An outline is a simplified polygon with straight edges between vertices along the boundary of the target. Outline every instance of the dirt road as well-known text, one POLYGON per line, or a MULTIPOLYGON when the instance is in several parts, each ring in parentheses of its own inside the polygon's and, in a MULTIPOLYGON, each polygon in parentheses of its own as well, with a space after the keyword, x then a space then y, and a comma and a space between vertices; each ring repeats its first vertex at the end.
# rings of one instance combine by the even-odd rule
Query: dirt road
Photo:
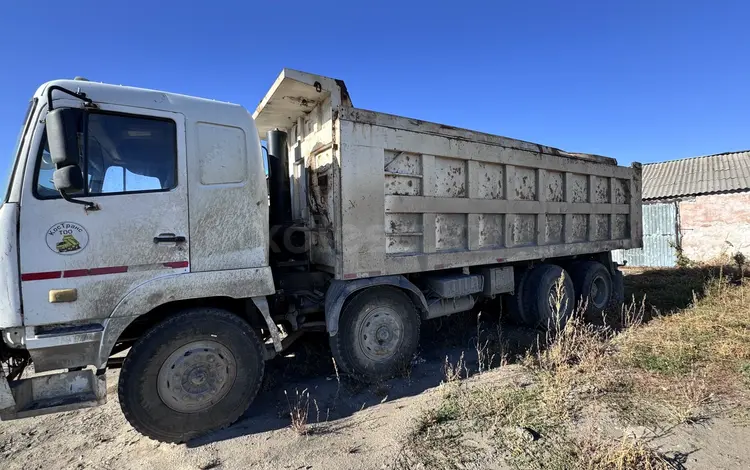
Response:
MULTIPOLYGON (((299 348, 297 357, 281 359, 271 365, 263 391, 245 416, 232 427, 185 445, 160 444, 136 433, 122 416, 117 399, 118 371, 108 371, 108 404, 99 408, 0 423, 0 459, 3 469, 136 469, 165 468, 176 470, 255 468, 260 469, 350 469, 355 464, 362 469, 389 468, 395 460, 403 438, 414 424, 414 417, 435 402, 433 389, 442 379, 442 360, 434 355, 418 359, 411 376, 393 380, 377 387, 366 387, 344 380, 339 381, 322 342, 311 340, 306 347, 299 348), (303 436, 290 429, 289 406, 294 406, 298 391, 309 397, 309 424, 303 436)), ((456 354, 457 348, 440 351, 456 354)))
MULTIPOLYGON (((310 405, 310 425, 307 435, 299 435, 290 428, 286 397, 277 390, 267 391, 240 422, 228 429, 186 445, 161 444, 137 434, 121 415, 115 392, 107 405, 99 408, 0 424, 0 458, 6 470, 55 469, 156 469, 185 470, 234 469, 367 469, 420 468, 400 465, 399 458, 403 443, 413 431, 419 416, 439 403, 442 392, 439 387, 420 391, 429 382, 428 377, 414 376, 411 388, 407 382, 392 385, 391 390, 362 391, 353 395, 346 391, 336 398, 336 379, 311 379, 297 385, 309 387, 321 410, 320 424, 316 424, 317 414, 314 404, 310 405), (326 421, 324 403, 335 399, 339 401, 343 417, 326 421), (396 399, 381 394, 392 391, 402 397, 396 399)), ((724 418, 707 423, 681 426, 660 437, 652 436, 646 428, 630 427, 614 432, 640 433, 639 437, 653 438, 651 444, 667 454, 676 456, 683 469, 744 469, 750 467, 750 450, 745 446, 750 440, 750 428, 724 418)), ((515 366, 508 366, 469 380, 475 385, 489 384, 517 386, 524 373, 515 366)), ((502 457, 489 452, 466 461, 466 468, 504 468, 502 457)), ((599 414, 594 425, 612 432, 617 425, 599 414)), ((422 365, 425 375, 433 373, 434 365, 422 365)), ((114 385, 117 372, 110 372, 109 378, 114 385)))

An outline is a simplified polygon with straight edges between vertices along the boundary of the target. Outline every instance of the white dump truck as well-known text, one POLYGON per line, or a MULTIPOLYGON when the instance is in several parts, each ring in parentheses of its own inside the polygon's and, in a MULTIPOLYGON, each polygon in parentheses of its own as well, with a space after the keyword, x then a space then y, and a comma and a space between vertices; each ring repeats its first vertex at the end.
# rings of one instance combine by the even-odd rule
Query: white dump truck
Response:
POLYGON ((151 90, 96 83, 82 79, 52 81, 41 86, 33 96, 22 128, 8 187, 0 212, 0 360, 0 418, 7 420, 94 406, 106 401, 106 368, 120 367, 118 397, 125 416, 138 431, 159 441, 180 442, 230 424, 244 413, 259 391, 266 361, 283 351, 305 331, 327 331, 338 368, 360 380, 375 381, 390 377, 412 358, 418 345, 421 322, 474 308, 481 302, 501 296, 517 318, 533 327, 546 327, 553 314, 548 298, 556 281, 562 277, 569 315, 574 299, 585 299, 591 309, 603 309, 622 296, 622 279, 609 251, 641 246, 641 166, 621 167, 611 158, 569 152, 519 140, 355 108, 342 80, 284 69, 252 114, 239 105, 151 90), (267 144, 268 177, 264 168, 263 139, 267 144), (112 357, 127 351, 124 360, 112 357))

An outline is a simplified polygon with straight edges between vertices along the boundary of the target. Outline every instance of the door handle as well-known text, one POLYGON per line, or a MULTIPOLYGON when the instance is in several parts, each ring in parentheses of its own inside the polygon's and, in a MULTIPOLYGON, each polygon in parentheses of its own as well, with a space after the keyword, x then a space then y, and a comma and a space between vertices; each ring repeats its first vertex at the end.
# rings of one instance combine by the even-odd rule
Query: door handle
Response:
POLYGON ((185 236, 179 236, 172 233, 163 233, 153 238, 155 244, 164 243, 183 243, 187 240, 185 236))

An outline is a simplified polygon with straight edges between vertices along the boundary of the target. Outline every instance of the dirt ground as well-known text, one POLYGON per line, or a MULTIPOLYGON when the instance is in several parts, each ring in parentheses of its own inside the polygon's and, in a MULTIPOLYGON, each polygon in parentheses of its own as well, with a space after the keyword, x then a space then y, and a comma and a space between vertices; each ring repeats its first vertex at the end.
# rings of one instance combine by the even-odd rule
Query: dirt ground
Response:
POLYGON ((136 469, 167 468, 171 470, 222 469, 312 469, 389 468, 395 460, 402 439, 409 431, 416 416, 434 402, 434 388, 439 385, 443 358, 417 359, 410 377, 399 378, 373 388, 337 379, 332 364, 328 368, 320 342, 313 339, 307 344, 310 354, 276 361, 269 369, 265 388, 243 418, 230 428, 184 445, 162 444, 136 433, 122 416, 117 398, 116 383, 119 371, 108 371, 108 403, 102 407, 34 418, 0 423, 0 461, 3 469, 136 469), (305 436, 290 429, 289 409, 296 401, 296 392, 309 392, 309 423, 305 436))
MULTIPOLYGON (((122 417, 116 395, 117 370, 108 371, 108 404, 99 408, 0 423, 0 461, 3 469, 143 469, 158 468, 174 470, 243 469, 377 469, 430 467, 404 464, 403 449, 427 411, 438 406, 445 397, 445 362, 456 363, 463 352, 466 369, 474 372, 483 367, 477 359, 477 320, 465 314, 432 323, 425 329, 422 348, 407 375, 376 386, 362 386, 337 377, 324 336, 300 340, 291 357, 278 358, 269 364, 263 389, 247 413, 232 427, 183 445, 161 444, 136 433, 122 417), (302 395, 309 416, 302 435, 290 427, 290 410, 302 395)), ((740 413, 720 412, 711 417, 668 427, 627 425, 606 409, 589 408, 572 426, 584 434, 594 431, 611 436, 633 435, 669 458, 671 468, 706 469, 750 469, 750 415, 745 407, 740 413)), ((532 380, 523 365, 513 364, 512 356, 536 343, 536 333, 504 324, 499 328, 512 363, 461 381, 463 387, 524 389, 532 380)), ((469 441, 479 452, 461 461, 461 468, 516 468, 483 441, 491 438, 495 428, 489 427, 448 442, 457 446, 469 441)), ((681 292, 664 293, 659 283, 650 278, 644 285, 655 287, 659 310, 685 307, 677 304, 691 292, 688 281, 680 281, 681 292)), ((541 442, 553 445, 555 431, 553 427, 541 442)), ((630 295, 643 295, 631 282, 630 295)), ((663 283, 673 285, 674 279, 666 277, 663 283)), ((732 407, 727 402, 716 406, 732 407)))
MULTIPOLYGON (((106 406, 93 409, 0 424, 0 460, 4 469, 159 469, 182 470, 234 469, 396 469, 403 442, 413 429, 415 419, 439 400, 439 388, 425 387, 429 382, 427 377, 413 377, 412 386, 397 384, 403 387, 400 398, 381 397, 366 391, 339 400, 356 409, 342 417, 325 422, 325 411, 321 411, 321 424, 312 424, 309 434, 300 436, 289 427, 286 399, 275 391, 265 392, 242 420, 230 428, 186 445, 160 444, 136 433, 123 418, 114 393, 106 406)), ((729 419, 717 419, 694 425, 681 425, 658 436, 645 427, 618 428, 616 422, 597 412, 594 425, 606 432, 629 433, 649 439, 650 445, 671 456, 685 469, 750 469, 750 422, 745 424, 729 419)), ((500 383, 513 384, 522 373, 517 366, 507 366, 471 379, 474 384, 500 383)), ((311 387, 315 395, 333 399, 336 392, 335 379, 313 379, 297 385, 311 387)), ((466 468, 487 468, 482 463, 493 462, 492 468, 515 468, 502 465, 496 455, 481 455, 468 462, 466 468)), ((115 370, 107 377, 114 383, 118 376, 115 370)), ((311 405, 311 421, 316 422, 315 407, 311 405)), ((425 375, 432 374, 432 367, 423 367, 425 375)))

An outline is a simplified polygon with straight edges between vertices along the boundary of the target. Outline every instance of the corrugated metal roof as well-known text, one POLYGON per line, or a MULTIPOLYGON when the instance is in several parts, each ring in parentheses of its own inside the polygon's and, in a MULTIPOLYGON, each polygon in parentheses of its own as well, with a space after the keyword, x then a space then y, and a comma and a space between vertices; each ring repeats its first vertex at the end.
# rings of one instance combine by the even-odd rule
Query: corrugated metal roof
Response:
POLYGON ((649 164, 643 165, 643 199, 659 199, 701 194, 725 192, 743 190, 750 190, 750 150, 747 151, 728 153, 649 164))

